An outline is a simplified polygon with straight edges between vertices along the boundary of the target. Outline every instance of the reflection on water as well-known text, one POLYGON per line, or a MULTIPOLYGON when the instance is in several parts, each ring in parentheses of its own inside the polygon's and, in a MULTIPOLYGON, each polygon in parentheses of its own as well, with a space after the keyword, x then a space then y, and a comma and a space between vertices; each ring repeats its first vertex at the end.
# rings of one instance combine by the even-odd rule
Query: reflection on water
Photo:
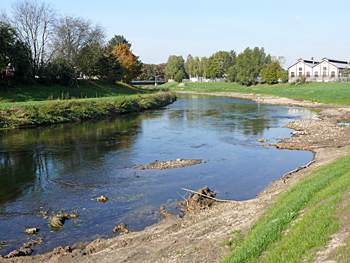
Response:
POLYGON ((155 212, 162 206, 173 212, 176 202, 180 200, 177 193, 182 187, 196 189, 207 186, 218 193, 217 198, 240 200, 252 198, 272 181, 298 166, 306 164, 313 158, 311 152, 280 150, 262 147, 257 139, 264 138, 271 142, 275 142, 277 138, 289 137, 290 130, 281 127, 292 119, 312 117, 313 113, 305 109, 265 105, 261 105, 248 101, 229 98, 193 96, 185 96, 166 108, 113 118, 70 124, 65 124, 22 130, 9 130, 0 132, 0 240, 9 242, 2 248, 1 255, 19 247, 22 243, 32 238, 23 233, 24 228, 37 227, 41 229, 37 237, 45 237, 44 244, 35 246, 36 254, 52 250, 55 246, 66 246, 82 241, 91 241, 96 238, 113 236, 112 230, 117 223, 125 222, 131 230, 140 230, 160 219, 155 212), (135 164, 145 165, 156 160, 162 161, 173 160, 178 158, 204 159, 207 163, 184 168, 169 170, 151 170, 139 171, 135 169, 135 164), (48 226, 47 216, 60 211, 77 211, 81 216, 75 219, 67 221, 61 231, 53 232, 48 226), (104 195, 110 199, 108 203, 97 203, 93 198, 104 195), (140 177, 135 177, 134 172, 140 177))

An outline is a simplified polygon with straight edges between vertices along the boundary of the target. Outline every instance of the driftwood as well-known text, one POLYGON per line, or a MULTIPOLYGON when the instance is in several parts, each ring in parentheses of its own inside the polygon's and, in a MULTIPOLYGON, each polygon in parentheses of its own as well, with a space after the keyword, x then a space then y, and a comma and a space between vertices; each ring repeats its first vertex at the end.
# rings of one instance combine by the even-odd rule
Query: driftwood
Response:
POLYGON ((311 161, 305 165, 300 167, 298 167, 294 170, 290 172, 286 173, 288 174, 283 175, 281 179, 283 179, 284 180, 289 178, 289 174, 290 175, 299 171, 308 167, 313 163, 316 161, 314 160, 311 161))
POLYGON ((238 203, 238 201, 229 200, 225 200, 214 198, 204 194, 196 192, 197 191, 193 191, 189 189, 181 188, 182 190, 190 192, 196 194, 200 195, 213 200, 220 202, 227 202, 238 203))

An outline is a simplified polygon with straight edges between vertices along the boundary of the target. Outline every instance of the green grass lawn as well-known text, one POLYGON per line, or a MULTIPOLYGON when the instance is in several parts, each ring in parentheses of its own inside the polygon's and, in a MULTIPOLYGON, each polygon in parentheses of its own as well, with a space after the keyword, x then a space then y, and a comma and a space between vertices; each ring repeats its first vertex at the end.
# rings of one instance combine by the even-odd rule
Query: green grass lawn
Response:
POLYGON ((281 96, 282 97, 297 98, 326 103, 333 103, 345 105, 350 105, 350 83, 322 83, 313 82, 305 84, 293 85, 288 83, 275 85, 270 85, 242 86, 235 83, 184 83, 185 87, 179 87, 177 83, 167 83, 159 87, 168 88, 180 91, 192 91, 213 93, 218 92, 236 92, 250 94, 252 93, 257 94, 281 96))
POLYGON ((79 87, 70 88, 55 84, 47 86, 38 84, 34 82, 30 84, 20 84, 12 86, 8 85, 0 84, 0 104, 11 102, 28 102, 50 100, 80 98, 113 97, 123 95, 122 96, 148 93, 152 93, 152 91, 147 90, 122 83, 112 84, 103 82, 96 80, 88 81, 84 80, 79 82, 79 87))

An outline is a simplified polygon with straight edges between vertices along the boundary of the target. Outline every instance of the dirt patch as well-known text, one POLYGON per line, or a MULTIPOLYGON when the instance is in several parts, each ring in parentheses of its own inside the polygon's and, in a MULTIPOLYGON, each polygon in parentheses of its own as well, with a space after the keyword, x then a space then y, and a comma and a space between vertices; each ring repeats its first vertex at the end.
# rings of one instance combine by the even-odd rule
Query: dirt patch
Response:
MULTIPOLYGON (((209 208, 202 210, 194 210, 188 213, 182 218, 175 215, 167 215, 166 219, 139 232, 132 232, 126 235, 119 235, 110 239, 98 239, 90 243, 84 243, 64 248, 60 247, 49 253, 32 257, 25 257, 2 260, 8 262, 113 262, 217 262, 231 252, 221 245, 224 239, 231 239, 233 229, 246 233, 253 223, 274 201, 278 195, 299 181, 304 179, 311 171, 318 167, 331 162, 348 153, 350 141, 350 129, 337 124, 339 120, 350 119, 350 108, 340 108, 333 105, 326 105, 319 103, 307 101, 252 94, 226 93, 207 94, 209 95, 226 96, 250 99, 263 103, 303 107, 321 110, 318 118, 293 121, 289 126, 297 131, 292 138, 283 140, 279 146, 290 149, 307 149, 314 152, 314 162, 307 166, 285 176, 281 175, 281 179, 272 182, 268 188, 263 191, 255 198, 247 201, 226 203, 222 202, 216 202, 209 208)), ((319 262, 326 259, 335 250, 325 251, 319 262)), ((332 240, 338 239, 343 240, 342 233, 338 232, 332 236, 332 240)), ((344 221, 348 229, 350 222, 344 221)))

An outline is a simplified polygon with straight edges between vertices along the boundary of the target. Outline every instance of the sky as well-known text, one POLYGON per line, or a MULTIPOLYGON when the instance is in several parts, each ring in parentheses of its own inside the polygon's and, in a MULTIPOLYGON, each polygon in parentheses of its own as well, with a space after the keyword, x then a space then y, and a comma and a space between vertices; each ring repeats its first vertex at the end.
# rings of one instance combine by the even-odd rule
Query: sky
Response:
MULTIPOLYGON (((170 55, 181 55, 185 60, 190 53, 193 57, 208 57, 218 51, 227 51, 234 50, 238 54, 243 52, 245 48, 263 47, 266 53, 275 56, 284 56, 286 60, 285 69, 297 62, 299 58, 320 60, 324 57, 350 61, 350 35, 347 31, 350 4, 349 0, 330 1, 320 0, 288 1, 262 0, 210 0, 178 0, 174 1, 158 0, 98 0, 44 0, 44 2, 51 4, 59 15, 82 17, 102 26, 107 32, 107 41, 115 35, 123 35, 132 45, 132 50, 135 55, 139 56, 142 62, 155 64, 166 63, 170 55)), ((11 16, 12 6, 18 0, 1 0, 0 9, 11 16)))

